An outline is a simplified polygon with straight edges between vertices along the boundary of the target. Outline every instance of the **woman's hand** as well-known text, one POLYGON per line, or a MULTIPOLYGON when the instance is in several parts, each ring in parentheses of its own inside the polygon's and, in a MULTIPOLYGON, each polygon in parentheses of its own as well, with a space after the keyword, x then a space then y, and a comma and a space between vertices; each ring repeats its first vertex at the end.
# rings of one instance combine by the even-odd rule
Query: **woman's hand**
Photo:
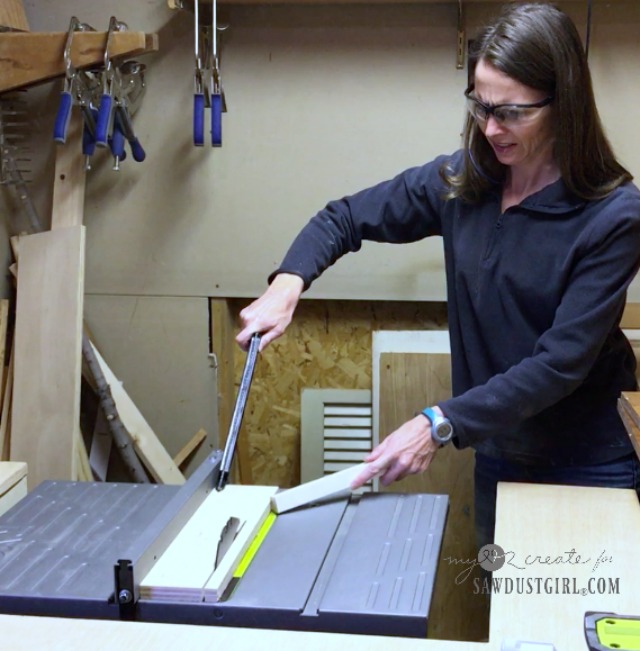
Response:
POLYGON ((364 460, 370 464, 351 484, 352 489, 358 488, 377 475, 381 475, 380 480, 384 486, 412 474, 416 474, 426 470, 430 464, 438 448, 438 444, 432 438, 429 420, 424 415, 420 414, 408 421, 385 438, 364 460))
POLYGON ((247 351, 251 337, 255 333, 261 333, 260 352, 272 341, 283 334, 291 321, 304 287, 303 280, 297 275, 283 273, 276 276, 264 294, 240 312, 241 330, 236 339, 237 343, 247 351))

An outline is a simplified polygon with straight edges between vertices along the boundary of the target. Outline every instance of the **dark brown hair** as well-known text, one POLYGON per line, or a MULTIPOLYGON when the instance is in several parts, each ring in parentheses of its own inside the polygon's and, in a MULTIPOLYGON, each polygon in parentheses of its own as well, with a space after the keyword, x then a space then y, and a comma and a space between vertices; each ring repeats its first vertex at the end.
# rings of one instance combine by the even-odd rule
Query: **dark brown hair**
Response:
MULTIPOLYGON (((632 179, 632 175, 617 161, 602 126, 595 102, 587 59, 578 31, 569 17, 553 5, 545 3, 516 3, 506 6, 500 16, 478 36, 471 57, 476 61, 483 60, 515 80, 554 98, 551 106, 553 113, 554 155, 566 186, 576 195, 588 200, 602 198, 623 183, 632 179)), ((448 188, 447 198, 459 197, 476 202, 497 182, 504 180, 506 168, 498 160, 474 119, 468 114, 463 134, 464 166, 456 173, 446 168, 441 171, 448 188)))

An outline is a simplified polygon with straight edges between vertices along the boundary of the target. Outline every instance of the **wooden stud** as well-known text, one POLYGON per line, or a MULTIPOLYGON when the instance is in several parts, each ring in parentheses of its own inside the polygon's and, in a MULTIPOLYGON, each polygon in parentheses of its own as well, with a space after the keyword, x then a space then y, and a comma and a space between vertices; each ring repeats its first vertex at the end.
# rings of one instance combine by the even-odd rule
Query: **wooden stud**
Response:
MULTIPOLYGON (((0 34, 0 93, 40 83, 65 74, 65 62, 63 56, 68 32, 34 33, 5 32, 0 34)), ((87 31, 74 34, 71 51, 71 60, 76 68, 85 68, 103 64, 104 55, 108 32, 93 32, 87 31)), ((111 58, 131 57, 158 50, 158 38, 156 34, 147 34, 143 32, 123 31, 114 33, 110 47, 111 58)))

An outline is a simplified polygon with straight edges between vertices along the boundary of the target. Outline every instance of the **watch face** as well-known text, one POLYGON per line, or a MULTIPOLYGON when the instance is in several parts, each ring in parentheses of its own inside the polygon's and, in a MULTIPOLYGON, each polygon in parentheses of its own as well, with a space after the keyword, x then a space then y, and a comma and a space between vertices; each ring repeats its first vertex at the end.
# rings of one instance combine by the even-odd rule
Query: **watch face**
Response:
POLYGON ((438 437, 443 440, 447 440, 452 437, 453 429, 451 423, 447 421, 442 421, 437 424, 436 429, 436 433, 438 437))

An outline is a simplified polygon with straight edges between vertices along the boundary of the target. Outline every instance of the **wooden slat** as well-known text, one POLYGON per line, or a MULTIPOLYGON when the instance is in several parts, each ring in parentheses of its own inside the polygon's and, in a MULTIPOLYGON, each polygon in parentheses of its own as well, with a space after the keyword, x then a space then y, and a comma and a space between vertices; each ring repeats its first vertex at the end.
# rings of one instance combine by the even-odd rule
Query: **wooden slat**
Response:
POLYGON ((326 426, 324 431, 326 439, 339 439, 343 438, 354 439, 365 439, 370 441, 372 437, 372 431, 370 425, 367 429, 349 428, 336 428, 332 427, 328 428, 326 426))
POLYGON ((180 467, 186 460, 198 447, 207 437, 207 431, 201 428, 174 457, 173 459, 176 466, 180 467))
POLYGON ((81 364, 81 333, 82 323, 85 235, 84 226, 78 226, 21 237, 17 295, 11 454, 11 460, 28 462, 29 469, 29 486, 33 487, 46 479, 72 480, 76 478, 76 460, 73 449, 74 434, 79 421, 81 364))
MULTIPOLYGON (((448 494, 450 502, 449 512, 443 540, 433 599, 430 612, 429 638, 480 640, 487 634, 488 622, 482 599, 473 594, 472 581, 458 586, 454 580, 460 569, 442 560, 448 557, 461 559, 476 558, 473 516, 473 454, 471 450, 458 451, 451 445, 438 451, 430 467, 425 473, 411 476, 380 490, 397 492, 448 494), (468 613, 463 619, 458 616, 461 612, 468 613)), ((380 440, 412 417, 417 411, 451 395, 450 356, 443 353, 382 353, 380 357, 379 416, 380 440)))
POLYGON ((339 428, 352 427, 359 428, 366 427, 370 428, 372 425, 372 420, 371 416, 357 416, 351 417, 342 415, 340 416, 325 416, 324 422, 325 428, 339 428))
POLYGON ((137 454, 156 481, 168 484, 182 484, 185 480, 183 475, 136 406, 126 392, 121 384, 93 344, 92 345, 95 353, 106 380, 110 387, 112 395, 121 420, 131 437, 137 454))
POLYGON ((7 27, 14 30, 28 31, 29 27, 22 0, 3 0, 0 3, 0 26, 7 27))
POLYGON ((190 602, 214 602, 219 600, 232 577, 234 570, 269 513, 270 499, 277 487, 227 485, 224 491, 213 491, 205 500, 142 582, 140 588, 142 598, 190 602), (231 516, 240 519, 240 528, 235 539, 218 566, 215 567, 216 551, 222 530, 231 516))
MULTIPOLYGON (((38 83, 64 75, 65 65, 63 54, 67 37, 67 32, 33 33, 8 33, 0 33, 0 93, 38 83)), ((79 32, 72 38, 71 59, 76 68, 84 68, 103 64, 107 36, 107 32, 79 32)), ((158 50, 158 35, 148 35, 143 32, 125 31, 114 33, 110 52, 112 57, 134 56, 158 50)))

